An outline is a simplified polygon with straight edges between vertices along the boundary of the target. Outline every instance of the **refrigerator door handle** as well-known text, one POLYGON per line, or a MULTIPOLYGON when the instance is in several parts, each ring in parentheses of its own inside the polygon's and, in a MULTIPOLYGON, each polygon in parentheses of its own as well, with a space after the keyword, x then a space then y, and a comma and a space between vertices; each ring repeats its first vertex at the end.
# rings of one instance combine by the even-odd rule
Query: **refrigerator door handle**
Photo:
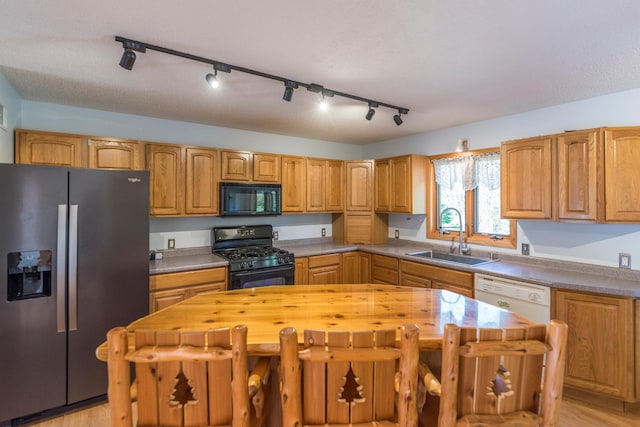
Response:
POLYGON ((66 312, 65 304, 66 300, 66 247, 67 213, 67 204, 58 206, 57 248, 57 271, 56 282, 57 294, 56 298, 57 314, 57 332, 61 333, 66 331, 66 320, 65 316, 66 312))
POLYGON ((78 205, 70 205, 69 220, 69 259, 68 263, 69 267, 68 279, 69 289, 69 331, 73 331, 77 330, 78 307, 77 306, 77 269, 78 247, 78 205))

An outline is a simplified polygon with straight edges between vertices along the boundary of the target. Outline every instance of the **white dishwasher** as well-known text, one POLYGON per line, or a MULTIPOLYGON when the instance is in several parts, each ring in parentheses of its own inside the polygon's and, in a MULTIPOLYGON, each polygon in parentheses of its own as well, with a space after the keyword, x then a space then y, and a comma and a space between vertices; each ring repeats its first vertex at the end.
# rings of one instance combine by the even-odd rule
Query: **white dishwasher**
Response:
POLYGON ((550 287, 543 286, 476 273, 475 276, 475 299, 519 314, 534 322, 548 324, 550 320, 550 287))

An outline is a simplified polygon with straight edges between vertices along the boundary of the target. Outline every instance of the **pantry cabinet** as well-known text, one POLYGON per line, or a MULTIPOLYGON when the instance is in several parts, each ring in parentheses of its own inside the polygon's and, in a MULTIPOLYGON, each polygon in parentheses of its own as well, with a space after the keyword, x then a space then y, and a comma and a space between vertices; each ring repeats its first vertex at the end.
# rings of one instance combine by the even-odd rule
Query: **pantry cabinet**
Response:
POLYGON ((226 290, 228 285, 227 282, 227 267, 216 267, 207 269, 161 274, 151 275, 149 279, 150 296, 149 299, 149 311, 153 312, 161 309, 196 295, 206 294, 226 290))
POLYGON ((282 156, 282 201, 282 213, 300 213, 305 211, 306 205, 306 159, 303 157, 287 156, 282 156))
POLYGON ((636 401, 635 385, 637 376, 635 361, 636 354, 634 332, 634 299, 627 298, 554 289, 552 296, 552 317, 568 323, 568 334, 565 385, 579 389, 620 398, 626 401, 636 401))
POLYGON ((412 155, 407 155, 384 159, 376 160, 374 175, 375 179, 374 192, 374 204, 376 212, 419 214, 425 214, 427 210, 426 186, 428 165, 426 156, 412 155))

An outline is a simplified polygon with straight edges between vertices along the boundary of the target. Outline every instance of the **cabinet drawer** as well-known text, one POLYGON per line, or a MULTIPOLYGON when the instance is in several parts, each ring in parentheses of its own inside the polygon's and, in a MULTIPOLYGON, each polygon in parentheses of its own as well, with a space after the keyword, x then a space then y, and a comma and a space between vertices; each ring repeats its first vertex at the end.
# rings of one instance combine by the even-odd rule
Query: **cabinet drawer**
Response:
POLYGON ((151 291, 157 290, 168 289, 179 287, 202 284, 214 282, 226 282, 227 274, 227 270, 225 266, 216 268, 197 270, 163 274, 151 275, 149 279, 149 287, 151 291))
POLYGON ((397 270, 388 269, 378 266, 372 266, 372 278, 375 283, 386 283, 396 285, 398 284, 398 274, 397 270))
POLYGON ((395 270, 397 273, 399 265, 399 259, 381 255, 374 254, 372 257, 372 263, 373 267, 380 267, 395 270))
POLYGON ((341 264, 341 256, 340 252, 335 254, 330 254, 324 255, 312 256, 308 258, 308 268, 314 268, 326 266, 337 265, 341 264))

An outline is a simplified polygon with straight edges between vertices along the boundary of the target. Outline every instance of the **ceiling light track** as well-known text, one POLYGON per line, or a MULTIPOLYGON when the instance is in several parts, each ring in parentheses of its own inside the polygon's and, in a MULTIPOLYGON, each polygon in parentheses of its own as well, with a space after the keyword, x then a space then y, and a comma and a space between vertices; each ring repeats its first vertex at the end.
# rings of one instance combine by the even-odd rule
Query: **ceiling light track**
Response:
POLYGON ((304 83, 287 78, 239 66, 225 63, 184 52, 129 39, 120 36, 116 36, 114 41, 122 43, 124 51, 119 65, 128 70, 132 70, 136 57, 135 52, 145 53, 147 49, 207 64, 212 65, 214 70, 214 74, 207 74, 206 78, 210 85, 217 76, 217 72, 224 72, 229 73, 233 70, 281 82, 285 85, 285 91, 282 99, 286 101, 291 101, 295 89, 302 87, 312 92, 321 93, 323 97, 339 96, 365 103, 368 107, 367 120, 371 120, 375 112, 372 107, 385 107, 393 110, 397 110, 398 114, 393 117, 397 125, 403 124, 400 115, 407 115, 410 109, 346 93, 328 89, 321 85, 316 83, 304 83))

